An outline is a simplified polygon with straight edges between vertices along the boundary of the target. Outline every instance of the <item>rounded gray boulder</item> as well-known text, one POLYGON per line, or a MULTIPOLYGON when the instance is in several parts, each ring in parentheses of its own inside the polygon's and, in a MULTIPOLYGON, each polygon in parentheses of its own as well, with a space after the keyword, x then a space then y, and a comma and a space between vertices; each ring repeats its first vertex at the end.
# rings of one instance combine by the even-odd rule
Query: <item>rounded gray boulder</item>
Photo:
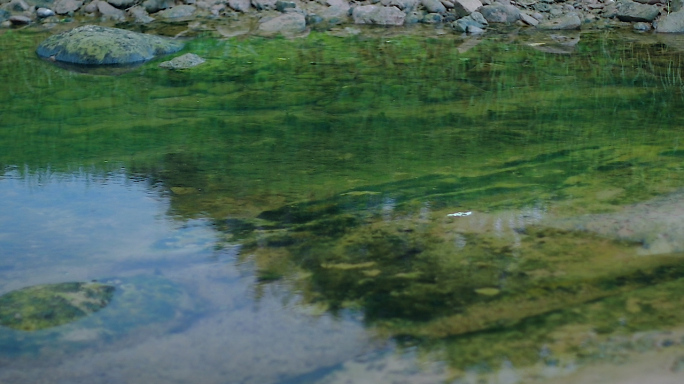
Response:
POLYGON ((87 25, 49 37, 40 44, 36 51, 38 56, 59 62, 84 65, 116 65, 135 64, 150 60, 157 56, 177 52, 183 48, 182 42, 163 37, 134 32, 121 29, 87 25))

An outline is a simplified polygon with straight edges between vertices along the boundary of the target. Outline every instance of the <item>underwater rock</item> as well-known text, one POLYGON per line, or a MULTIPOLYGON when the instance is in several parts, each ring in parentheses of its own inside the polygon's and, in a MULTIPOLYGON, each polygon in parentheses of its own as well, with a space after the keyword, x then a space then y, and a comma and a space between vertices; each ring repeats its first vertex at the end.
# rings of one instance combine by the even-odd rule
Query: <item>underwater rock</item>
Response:
POLYGON ((104 279, 94 283, 83 283, 77 282, 34 286, 10 292, 0 297, 0 359, 8 355, 30 355, 46 349, 57 349, 61 352, 81 350, 84 345, 91 345, 95 342, 105 340, 111 341, 129 335, 132 330, 154 324, 157 329, 176 326, 186 320, 186 315, 193 313, 192 305, 180 286, 162 277, 145 275, 104 279))
POLYGON ((0 297, 0 325, 19 330, 28 331, 33 331, 57 326, 72 322, 100 310, 108 305, 112 298, 115 288, 110 285, 95 283, 70 282, 66 283, 33 286, 10 292, 0 297))
POLYGON ((627 206, 620 212, 604 214, 594 214, 553 221, 544 224, 558 229, 583 231, 595 233, 606 237, 636 242, 642 244, 639 254, 649 255, 666 254, 684 252, 684 237, 680 234, 684 233, 684 192, 679 192, 667 196, 656 198, 652 200, 627 206))
MULTIPOLYGON (((174 70, 191 68, 199 65, 205 62, 205 60, 197 55, 191 53, 187 53, 171 60, 160 63, 158 67, 169 69, 174 69, 174 70)), ((173 188, 182 188, 180 187, 172 187, 172 192, 177 193, 173 188)), ((194 194, 197 190, 194 188, 190 188, 194 194)))
POLYGON ((48 38, 39 45, 36 51, 38 56, 60 62, 84 65, 119 65, 139 63, 150 60, 156 56, 176 52, 183 48, 183 43, 168 38, 129 31, 121 29, 96 26, 92 25, 86 25, 48 38))

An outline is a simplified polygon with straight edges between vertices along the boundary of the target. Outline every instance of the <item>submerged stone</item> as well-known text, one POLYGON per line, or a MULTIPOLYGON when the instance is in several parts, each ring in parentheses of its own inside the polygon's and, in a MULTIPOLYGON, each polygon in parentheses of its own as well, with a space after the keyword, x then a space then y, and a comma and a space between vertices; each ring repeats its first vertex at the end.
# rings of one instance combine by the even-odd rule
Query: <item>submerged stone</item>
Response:
POLYGON ((19 330, 28 331, 33 331, 57 326, 72 322, 100 310, 108 305, 112 298, 115 288, 110 285, 95 283, 70 282, 66 283, 33 286, 10 292, 0 297, 0 325, 19 330))
POLYGON ((92 25, 86 25, 48 38, 39 45, 36 51, 38 56, 60 62, 84 65, 122 65, 139 63, 150 60, 157 56, 176 52, 183 48, 183 43, 168 38, 129 31, 121 29, 96 26, 92 25))
MULTIPOLYGON (((191 68, 199 65, 205 62, 205 60, 199 56, 191 53, 187 53, 171 60, 160 63, 158 67, 169 69, 173 69, 175 70, 191 68)), ((179 193, 173 188, 184 188, 182 187, 173 187, 171 188, 174 193, 179 193)), ((189 188, 192 189, 192 193, 196 192, 196 188, 189 188)))

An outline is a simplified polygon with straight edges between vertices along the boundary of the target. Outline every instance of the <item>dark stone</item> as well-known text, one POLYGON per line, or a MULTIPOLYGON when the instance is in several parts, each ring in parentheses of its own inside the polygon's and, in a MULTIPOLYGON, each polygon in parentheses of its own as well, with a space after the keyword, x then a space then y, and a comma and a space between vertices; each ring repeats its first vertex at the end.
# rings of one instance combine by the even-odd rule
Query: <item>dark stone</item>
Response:
POLYGON ((12 24, 13 25, 27 25, 31 23, 32 21, 29 17, 21 15, 14 15, 9 18, 9 20, 12 24))
POLYGON ((284 12, 288 9, 292 9, 296 8, 296 4, 294 2, 290 1, 284 1, 278 0, 275 5, 276 9, 280 12, 284 12))

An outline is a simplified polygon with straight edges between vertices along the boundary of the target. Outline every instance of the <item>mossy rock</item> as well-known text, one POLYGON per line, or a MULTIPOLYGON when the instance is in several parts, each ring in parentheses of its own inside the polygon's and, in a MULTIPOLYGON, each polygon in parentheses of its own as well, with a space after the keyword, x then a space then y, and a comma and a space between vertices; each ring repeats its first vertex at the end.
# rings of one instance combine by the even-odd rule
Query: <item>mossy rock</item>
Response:
POLYGON ((109 285, 97 283, 68 282, 64 283, 33 286, 10 292, 0 297, 0 325, 19 330, 32 331, 53 327, 71 322, 95 312, 107 306, 112 299, 115 287, 109 285))
POLYGON ((160 276, 140 275, 133 277, 102 279, 97 283, 67 283, 35 286, 10 292, 0 297, 0 357, 40 353, 47 350, 74 351, 101 343, 124 338, 137 330, 148 327, 157 331, 175 327, 191 318, 194 310, 187 306, 190 302, 181 286, 160 276))
POLYGON ((36 52, 40 57, 64 63, 83 65, 124 65, 140 63, 150 60, 157 56, 176 52, 182 49, 184 44, 182 42, 163 37, 129 31, 121 29, 87 25, 49 37, 38 46, 36 52))

